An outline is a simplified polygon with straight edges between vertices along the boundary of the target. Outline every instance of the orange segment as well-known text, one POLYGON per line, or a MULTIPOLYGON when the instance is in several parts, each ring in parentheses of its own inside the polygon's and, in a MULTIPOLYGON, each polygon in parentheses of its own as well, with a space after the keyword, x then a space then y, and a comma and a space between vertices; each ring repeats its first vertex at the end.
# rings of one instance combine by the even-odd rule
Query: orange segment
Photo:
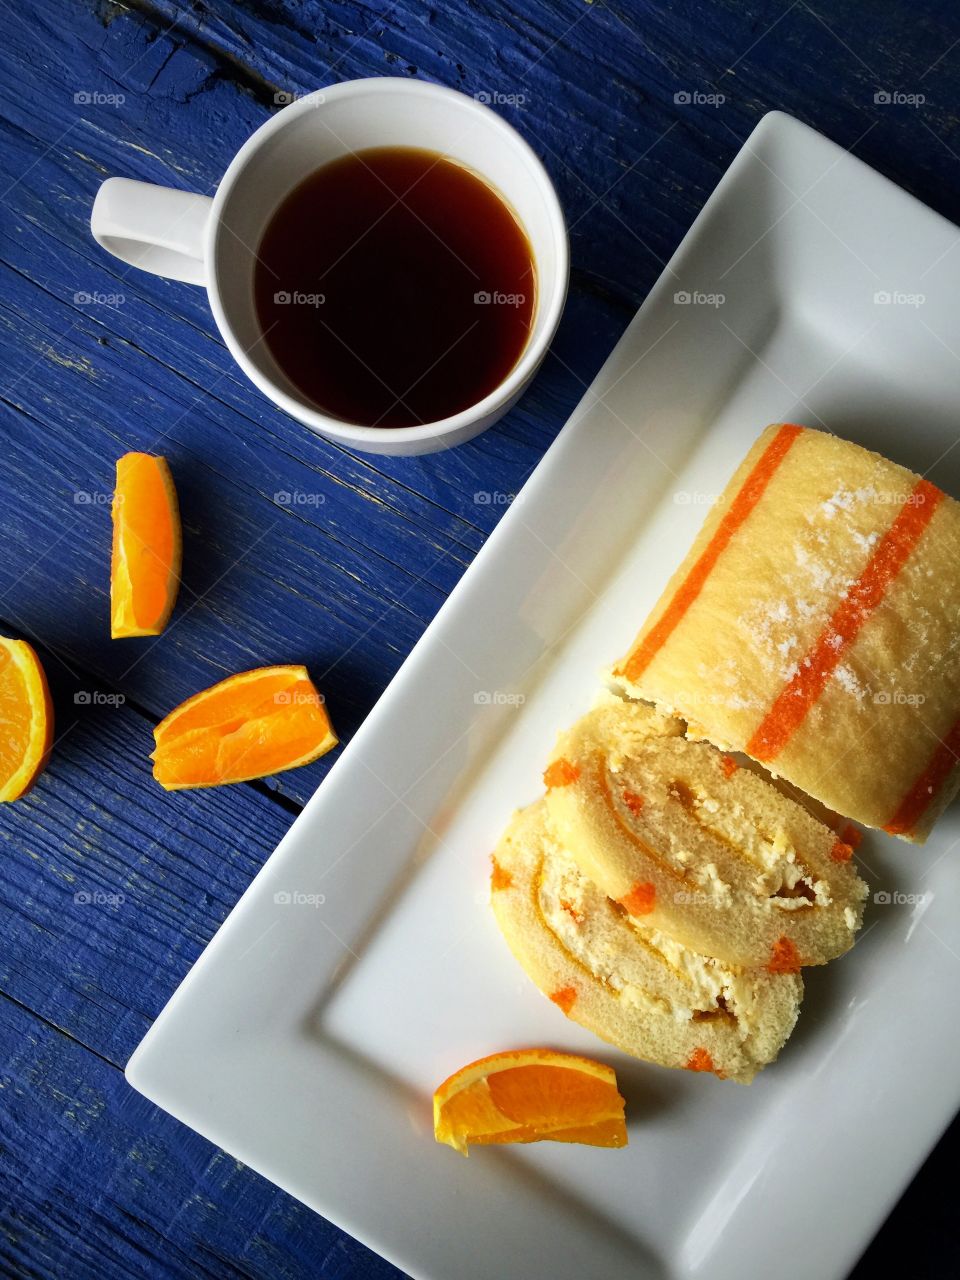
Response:
POLYGON ((51 749, 54 719, 51 700, 45 674, 36 653, 27 642, 0 637, 0 802, 16 800, 27 792, 45 766, 51 749))
POLYGON ((166 790, 212 786, 263 777, 312 762, 337 745, 338 740, 332 728, 322 699, 304 667, 292 665, 260 668, 228 678, 190 698, 171 712, 155 729, 154 776, 166 790))
POLYGON ((590 1059, 541 1048, 500 1052, 467 1065, 446 1080, 434 1093, 435 1138, 467 1156, 470 1143, 484 1145, 549 1140, 615 1148, 627 1145, 623 1099, 618 1091, 614 1069, 590 1059))
POLYGON ((179 585, 182 553, 181 529, 177 497, 171 473, 165 459, 142 453, 127 453, 116 464, 116 486, 112 510, 113 542, 111 569, 111 638, 158 635, 165 628, 173 609, 179 585))

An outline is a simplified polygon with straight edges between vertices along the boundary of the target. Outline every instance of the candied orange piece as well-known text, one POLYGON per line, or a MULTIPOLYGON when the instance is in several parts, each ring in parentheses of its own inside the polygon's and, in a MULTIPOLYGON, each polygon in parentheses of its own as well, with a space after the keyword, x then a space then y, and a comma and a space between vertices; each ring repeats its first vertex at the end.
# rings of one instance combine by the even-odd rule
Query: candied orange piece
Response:
POLYGON ((552 993, 548 998, 554 1003, 568 1016, 575 1002, 577 997, 577 989, 573 986, 565 986, 552 993))
POLYGON ((492 870, 491 871, 491 891, 502 891, 511 888, 514 882, 512 874, 499 863, 495 855, 491 855, 492 870))
POLYGON ((0 637, 0 802, 17 800, 29 790, 47 763, 52 743, 54 718, 48 686, 43 668, 33 648, 25 641, 0 637))
POLYGON ((580 768, 565 758, 559 758, 551 763, 544 772, 543 779, 545 785, 548 789, 570 785, 580 777, 580 768))
POLYGON ((771 955, 766 967, 768 972, 776 974, 798 973, 802 965, 795 945, 792 940, 785 936, 781 936, 774 944, 771 950, 771 955))
POLYGON ((621 906, 625 908, 630 915, 636 916, 649 914, 654 911, 656 904, 656 889, 654 884, 647 882, 637 882, 626 895, 619 900, 621 906))
POLYGON ((511 1143, 550 1140, 616 1148, 627 1145, 623 1097, 618 1093, 614 1069, 590 1059, 543 1049, 528 1049, 496 1053, 465 1066, 448 1078, 434 1093, 435 1138, 467 1156, 469 1145, 511 1143))
POLYGON ((628 789, 624 789, 622 793, 622 798, 625 805, 634 816, 639 816, 643 809, 645 801, 643 797, 628 789))
POLYGON ((230 677, 197 694, 177 707, 155 728, 154 777, 167 790, 220 785, 262 777, 310 763, 338 744, 322 699, 303 666, 262 667, 230 677))

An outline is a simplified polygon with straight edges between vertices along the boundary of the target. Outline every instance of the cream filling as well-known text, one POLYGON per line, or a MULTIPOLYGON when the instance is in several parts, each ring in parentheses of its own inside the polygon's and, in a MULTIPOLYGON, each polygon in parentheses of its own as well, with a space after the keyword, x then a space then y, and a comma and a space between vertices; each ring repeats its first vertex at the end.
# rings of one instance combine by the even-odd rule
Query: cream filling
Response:
POLYGON ((538 902, 544 919, 563 947, 589 973, 619 993, 622 1000, 630 1006, 651 1009, 686 1023, 699 1014, 722 1014, 719 998, 736 1018, 739 1037, 745 1040, 755 1020, 756 978, 739 975, 716 960, 698 954, 653 927, 622 915, 604 894, 583 875, 574 861, 554 845, 544 854, 538 887, 538 902))

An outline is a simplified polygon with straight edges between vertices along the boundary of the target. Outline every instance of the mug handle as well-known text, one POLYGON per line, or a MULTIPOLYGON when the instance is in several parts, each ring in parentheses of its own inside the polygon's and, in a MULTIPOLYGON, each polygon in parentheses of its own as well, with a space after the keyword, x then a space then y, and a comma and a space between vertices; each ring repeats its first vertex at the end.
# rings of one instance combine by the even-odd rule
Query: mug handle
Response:
POLYGON ((153 274, 193 284, 206 284, 207 276, 204 249, 205 233, 212 205, 212 198, 130 179, 115 177, 104 180, 97 193, 91 215, 91 231, 95 240, 112 255, 125 262, 153 274))

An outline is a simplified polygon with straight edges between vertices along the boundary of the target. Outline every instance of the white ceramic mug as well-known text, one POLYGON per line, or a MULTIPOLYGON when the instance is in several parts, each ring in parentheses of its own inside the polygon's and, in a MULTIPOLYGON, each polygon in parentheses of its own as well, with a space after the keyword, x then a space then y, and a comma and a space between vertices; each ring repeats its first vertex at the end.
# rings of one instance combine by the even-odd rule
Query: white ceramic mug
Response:
POLYGON ((107 179, 96 196, 91 219, 91 231, 100 245, 125 262, 162 276, 206 286, 213 314, 227 346, 244 372, 274 403, 318 434, 362 451, 386 454, 419 454, 453 446, 478 434, 502 416, 522 394, 548 349, 564 307, 569 269, 568 241, 562 211, 551 181, 536 155, 516 131, 488 107, 451 89, 416 80, 380 78, 348 82, 301 97, 262 125, 236 154, 213 198, 120 178, 107 179), (521 357, 499 386, 476 404, 440 421, 404 428, 376 428, 349 423, 324 413, 295 387, 278 366, 262 338, 255 311, 253 282, 257 251, 265 226, 285 196, 307 175, 340 155, 370 147, 403 145, 429 149, 454 158, 478 173, 505 197, 523 224, 533 251, 537 275, 537 300, 529 338, 521 357))

